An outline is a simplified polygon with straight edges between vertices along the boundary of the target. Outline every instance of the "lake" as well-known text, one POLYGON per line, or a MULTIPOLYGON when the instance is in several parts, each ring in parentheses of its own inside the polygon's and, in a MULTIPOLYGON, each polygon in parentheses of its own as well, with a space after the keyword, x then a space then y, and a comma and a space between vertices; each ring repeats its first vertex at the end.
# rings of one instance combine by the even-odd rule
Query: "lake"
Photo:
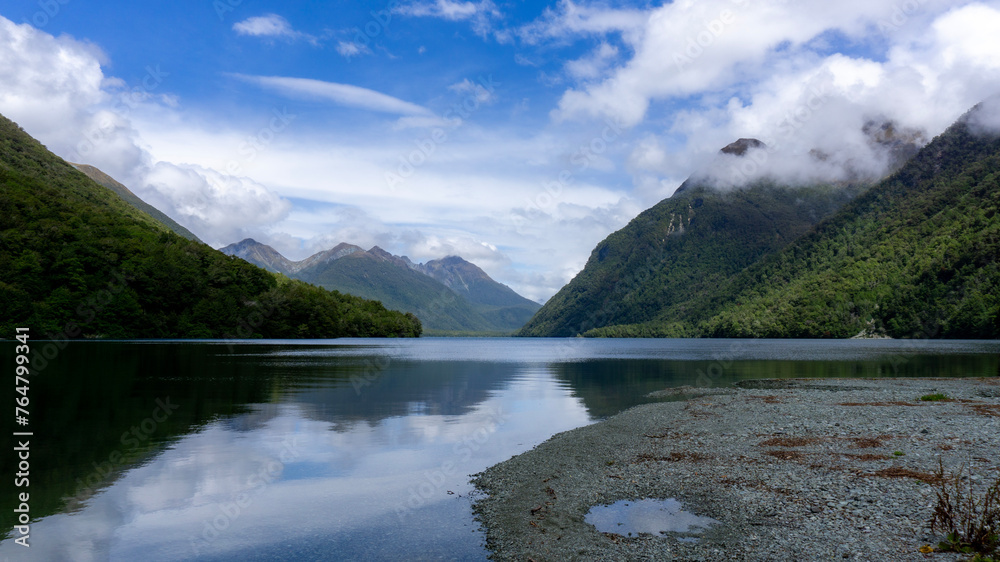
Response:
MULTIPOLYGON (((0 557, 12 560, 308 560, 485 559, 484 535, 472 517, 469 476, 531 448, 559 432, 589 424, 651 399, 646 394, 674 385, 723 386, 740 379, 782 377, 933 377, 1000 376, 1000 342, 873 340, 645 340, 424 338, 415 340, 193 341, 31 343, 37 355, 30 388, 30 425, 23 429, 8 419, 6 433, 30 430, 30 550, 13 543, 17 492, 10 476, 17 471, 11 436, 0 457, 4 482, 0 505, 6 538, 0 545, 0 557)), ((2 362, 13 372, 14 342, 0 342, 2 362)))

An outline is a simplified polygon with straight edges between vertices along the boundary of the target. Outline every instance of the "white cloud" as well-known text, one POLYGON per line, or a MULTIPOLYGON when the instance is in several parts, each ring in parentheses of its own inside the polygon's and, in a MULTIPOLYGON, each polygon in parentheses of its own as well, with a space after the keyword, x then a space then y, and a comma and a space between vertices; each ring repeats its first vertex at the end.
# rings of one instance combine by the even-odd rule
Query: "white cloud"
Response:
POLYGON ((580 80, 591 80, 604 76, 612 62, 617 56, 619 52, 618 48, 605 42, 601 42, 591 53, 584 57, 570 61, 565 64, 565 70, 573 79, 580 80))
POLYGON ((200 236, 208 245, 221 246, 243 239, 263 226, 270 225, 287 217, 292 205, 264 186, 248 178, 233 177, 210 169, 192 165, 179 165, 167 162, 159 162, 153 165, 145 177, 146 197, 161 202, 161 208, 174 209, 174 218, 200 236))
POLYGON ((496 101, 495 87, 492 91, 485 88, 482 84, 473 82, 466 78, 462 81, 448 86, 448 89, 457 93, 462 94, 473 99, 480 104, 487 104, 496 101))
MULTIPOLYGON (((951 2, 929 0, 904 10, 890 0, 840 3, 768 1, 742 2, 710 1, 678 1, 650 10, 641 31, 620 25, 621 37, 633 54, 620 66, 602 68, 602 52, 610 53, 610 44, 566 65, 567 74, 584 82, 565 91, 553 115, 557 122, 588 121, 612 117, 642 131, 645 140, 634 147, 628 164, 636 187, 650 205, 670 191, 655 188, 665 182, 675 187, 687 173, 728 160, 716 158, 718 149, 739 137, 757 137, 771 145, 767 163, 754 171, 794 182, 876 177, 884 173, 890 160, 885 147, 866 138, 861 129, 869 121, 890 120, 919 143, 940 132, 968 108, 996 91, 1000 79, 1000 35, 1000 6, 995 2, 956 6, 951 2), (879 40, 888 44, 881 60, 828 52, 849 41, 867 42, 877 53, 879 40), (648 125, 651 112, 674 102, 685 108, 666 117, 667 127, 652 132, 648 125), (871 34, 878 28, 885 33, 873 40, 871 34)), ((613 26, 580 26, 579 6, 566 3, 522 31, 527 40, 562 36, 573 39, 617 29, 613 26)))
POLYGON ((205 241, 228 240, 245 227, 250 228, 279 220, 287 214, 288 204, 266 188, 246 178, 231 178, 211 169, 155 161, 134 124, 135 116, 171 108, 172 95, 158 93, 171 76, 158 67, 147 67, 147 75, 132 87, 119 79, 105 76, 101 68, 103 54, 93 46, 65 36, 55 38, 26 24, 20 26, 0 17, 0 70, 0 112, 18 123, 55 153, 71 161, 94 165, 131 188, 138 195, 186 226, 205 241))
POLYGON ((110 99, 101 67, 104 56, 94 45, 78 41, 66 35, 57 38, 37 30, 28 24, 18 25, 0 16, 0 85, 0 111, 17 122, 42 142, 65 153, 83 139, 83 132, 95 126, 95 116, 91 108, 110 99))
POLYGON ((1000 95, 996 95, 986 100, 974 109, 969 117, 969 124, 972 131, 977 134, 1000 135, 1000 95))
POLYGON ((291 25, 284 17, 273 13, 262 16, 251 17, 233 24, 233 29, 237 34, 246 36, 270 38, 282 38, 288 40, 305 40, 316 45, 319 41, 314 36, 294 30, 291 25))
POLYGON ((329 100, 341 105, 385 113, 405 115, 431 115, 430 109, 372 90, 352 85, 310 79, 274 76, 253 76, 234 74, 236 78, 288 95, 305 96, 329 100))
POLYGON ((364 54, 370 54, 371 52, 369 48, 365 45, 354 42, 339 41, 336 47, 338 53, 346 58, 350 58, 364 54))
POLYGON ((601 36, 612 33, 621 33, 632 42, 637 42, 644 26, 649 17, 649 12, 637 9, 614 9, 600 4, 588 5, 576 3, 571 0, 560 0, 557 9, 546 8, 541 18, 534 22, 522 26, 515 31, 515 35, 527 44, 536 44, 548 41, 564 41, 578 36, 595 35, 601 36))
MULTIPOLYGON (((342 241, 382 248, 423 261, 458 252, 531 299, 545 300, 578 272, 597 242, 667 195, 688 175, 715 162, 725 173, 733 169, 732 157, 718 157, 718 149, 739 137, 758 137, 773 147, 754 174, 775 174, 794 182, 879 174, 888 162, 885 148, 871 143, 861 130, 867 121, 893 120, 901 130, 922 129, 928 139, 996 90, 1000 80, 1000 2, 921 1, 918 10, 904 13, 890 0, 849 0, 845 3, 711 0, 679 1, 644 9, 615 9, 603 4, 563 1, 533 23, 505 33, 496 29, 504 17, 491 3, 434 1, 408 5, 396 13, 467 22, 499 41, 519 36, 519 64, 551 65, 561 45, 581 40, 588 47, 551 76, 567 85, 550 122, 490 121, 495 115, 518 116, 517 100, 527 109, 528 97, 499 98, 472 81, 453 79, 448 94, 495 105, 492 110, 461 120, 445 119, 422 105, 358 86, 302 78, 236 75, 242 80, 293 99, 312 99, 374 112, 363 127, 321 134, 297 121, 249 161, 236 155, 246 138, 274 116, 249 110, 231 123, 197 116, 170 95, 170 76, 143 87, 102 74, 103 56, 93 45, 0 21, 0 109, 62 156, 98 166, 214 244, 223 245, 251 235, 298 259, 342 241), (384 177, 419 150, 426 150, 410 177, 393 191, 384 177), (629 126, 605 143, 600 134, 610 116, 629 126), (564 169, 575 179, 555 196, 546 188, 564 169), (242 164, 231 179, 220 174, 234 158, 242 164), (433 128, 444 129, 446 139, 427 144, 433 128), (581 160, 580 149, 599 148, 581 160)), ((260 23, 257 37, 288 39, 291 25, 260 23)), ((336 47, 342 57, 360 56, 362 47, 345 43, 336 47)), ((531 92, 530 108, 545 107, 546 96, 531 92)))
POLYGON ((413 17, 431 17, 454 21, 470 21, 475 32, 479 35, 485 37, 493 30, 493 22, 503 16, 491 0, 482 0, 478 2, 458 2, 450 0, 436 0, 432 2, 416 2, 401 6, 396 11, 400 14, 413 17))

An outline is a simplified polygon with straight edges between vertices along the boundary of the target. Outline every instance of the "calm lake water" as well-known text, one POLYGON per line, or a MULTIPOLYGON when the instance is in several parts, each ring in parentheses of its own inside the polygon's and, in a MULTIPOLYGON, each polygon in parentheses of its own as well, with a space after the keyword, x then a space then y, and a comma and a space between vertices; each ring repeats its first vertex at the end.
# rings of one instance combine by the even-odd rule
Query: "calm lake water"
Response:
MULTIPOLYGON (((0 545, 0 557, 11 560, 308 560, 485 559, 484 536, 471 515, 469 475, 531 448, 558 432, 588 424, 649 400, 648 392, 679 385, 727 385, 738 379, 770 377, 1000 376, 1000 342, 924 341, 437 339, 415 340, 357 340, 209 342, 75 342, 45 349, 46 342, 32 342, 41 355, 31 380, 30 550, 14 544, 16 496, 11 476, 17 471, 10 434, 21 429, 8 419, 0 465, 3 480, 0 517, 7 537, 0 545)), ((1 342, 0 359, 13 372, 13 342, 1 342)))

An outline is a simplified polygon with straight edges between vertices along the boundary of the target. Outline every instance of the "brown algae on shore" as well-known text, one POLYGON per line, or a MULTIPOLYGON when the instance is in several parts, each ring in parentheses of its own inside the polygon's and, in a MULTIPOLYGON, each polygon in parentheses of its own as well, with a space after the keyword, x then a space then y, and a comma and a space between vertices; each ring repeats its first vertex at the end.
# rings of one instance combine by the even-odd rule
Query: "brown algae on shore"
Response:
MULTIPOLYGON (((681 560, 923 560, 922 545, 935 544, 943 537, 930 528, 934 477, 940 459, 949 471, 966 464, 973 471, 976 490, 1000 474, 1000 418, 991 414, 1000 406, 992 379, 885 379, 784 380, 780 386, 764 381, 681 402, 661 402, 639 406, 604 421, 554 436, 534 449, 490 468, 472 480, 482 495, 472 508, 487 532, 487 545, 494 560, 628 560, 650 558, 681 560), (690 529, 687 533, 634 525, 620 512, 611 527, 595 526, 594 514, 615 506, 640 513, 645 498, 673 498, 696 516, 709 516, 719 523, 690 529), (913 397, 945 391, 953 402, 916 403, 913 397)), ((959 558, 939 554, 940 562, 953 562, 959 558)))

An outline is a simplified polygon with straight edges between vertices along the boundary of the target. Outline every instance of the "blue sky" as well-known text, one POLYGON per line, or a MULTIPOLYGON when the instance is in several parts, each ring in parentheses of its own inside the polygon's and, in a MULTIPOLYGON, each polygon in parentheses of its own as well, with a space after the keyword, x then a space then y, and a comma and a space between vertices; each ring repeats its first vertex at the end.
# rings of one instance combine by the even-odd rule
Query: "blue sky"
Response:
POLYGON ((884 171, 884 157, 860 136, 861 125, 869 119, 890 119, 928 139, 1000 85, 1000 6, 997 2, 854 0, 838 3, 773 0, 706 0, 669 3, 525 2, 426 0, 391 2, 290 2, 211 0, 146 3, 86 0, 43 0, 0 7, 0 110, 64 158, 97 165, 216 247, 252 236, 296 260, 343 242, 382 247, 420 262, 458 253, 530 298, 543 302, 580 270, 596 243, 669 194, 691 173, 719 163, 716 151, 741 135, 760 138, 773 148, 759 171, 794 183, 832 180, 858 169, 875 177, 884 171), (803 159, 813 147, 834 156, 820 168, 803 159))

